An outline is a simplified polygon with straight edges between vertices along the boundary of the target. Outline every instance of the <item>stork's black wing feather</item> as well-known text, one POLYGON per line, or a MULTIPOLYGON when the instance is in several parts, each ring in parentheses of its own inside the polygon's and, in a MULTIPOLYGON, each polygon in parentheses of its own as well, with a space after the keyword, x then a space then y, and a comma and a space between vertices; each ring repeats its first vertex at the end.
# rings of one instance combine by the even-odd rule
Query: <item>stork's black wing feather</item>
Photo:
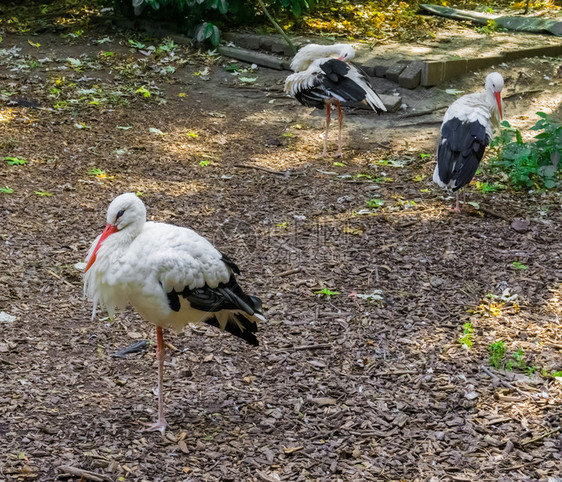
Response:
POLYGON ((323 86, 330 95, 345 102, 359 102, 365 99, 366 95, 366 91, 364 89, 351 79, 347 77, 340 78, 335 82, 327 78, 323 81, 323 86))
MULTIPOLYGON (((226 331, 244 340, 251 345, 258 346, 259 342, 255 334, 257 331, 257 324, 249 320, 240 314, 233 314, 234 319, 230 319, 225 328, 226 331)), ((219 328, 220 328, 220 324, 216 317, 205 320, 205 324, 219 328)))
POLYGON ((212 288, 207 285, 197 288, 192 289, 185 287, 183 291, 179 292, 173 290, 167 293, 170 308, 175 311, 180 311, 180 296, 187 300, 194 309, 207 312, 218 312, 224 310, 240 310, 245 312, 249 315, 253 315, 257 312, 261 314, 261 301, 257 298, 245 294, 233 275, 227 283, 220 283, 217 287, 212 288))
MULTIPOLYGON (((365 71, 357 64, 353 62, 349 62, 350 65, 358 71, 362 79, 377 96, 379 96, 379 95, 374 88, 374 87, 369 77, 365 71)), ((380 115, 381 114, 385 111, 374 105, 374 109, 376 113, 380 115)))
POLYGON ((320 65, 320 67, 326 75, 329 80, 336 82, 341 78, 346 76, 350 69, 349 65, 342 61, 337 59, 330 59, 320 65))
POLYGON ((474 176, 485 151, 486 147, 489 143, 489 137, 484 126, 477 121, 469 122, 464 122, 455 117, 442 124, 441 131, 441 140, 439 144, 437 157, 439 177, 444 184, 454 181, 453 191, 455 191, 468 184, 474 176))
MULTIPOLYGON (((207 313, 217 313, 224 310, 230 311, 225 330, 253 345, 258 345, 258 341, 254 333, 258 331, 256 321, 248 318, 256 313, 263 315, 262 303, 259 298, 245 294, 233 275, 227 283, 220 283, 215 289, 206 285, 202 287, 192 289, 186 287, 180 292, 173 290, 167 293, 169 305, 172 310, 178 312, 181 308, 181 297, 187 300, 192 308, 207 313)), ((218 317, 214 316, 205 320, 208 325, 220 327, 218 317)))

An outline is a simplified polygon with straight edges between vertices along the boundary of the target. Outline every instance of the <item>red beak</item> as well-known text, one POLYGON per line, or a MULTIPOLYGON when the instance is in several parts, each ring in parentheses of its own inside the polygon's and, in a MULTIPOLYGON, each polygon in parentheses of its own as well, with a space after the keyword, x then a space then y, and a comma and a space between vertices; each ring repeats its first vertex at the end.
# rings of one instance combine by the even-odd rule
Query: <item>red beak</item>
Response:
POLYGON ((345 57, 338 57, 338 60, 343 61, 345 61, 345 57))
POLYGON ((494 94, 495 96, 499 111, 500 117, 501 118, 503 118, 502 111, 502 105, 501 92, 495 92, 494 94))
POLYGON ((92 266, 96 259, 96 254, 105 239, 110 235, 118 231, 118 227, 108 223, 105 228, 98 242, 95 247, 91 257, 86 266, 83 272, 87 272, 90 267, 92 266))

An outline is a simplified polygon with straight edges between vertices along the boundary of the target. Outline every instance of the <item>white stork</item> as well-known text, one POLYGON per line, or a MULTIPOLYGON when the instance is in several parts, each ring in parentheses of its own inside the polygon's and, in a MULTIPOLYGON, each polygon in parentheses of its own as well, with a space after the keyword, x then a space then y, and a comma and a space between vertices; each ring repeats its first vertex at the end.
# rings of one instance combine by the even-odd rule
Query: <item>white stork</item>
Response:
POLYGON ((448 187, 456 192, 456 206, 454 212, 460 212, 459 199, 459 189, 470 183, 475 174, 487 146, 493 136, 493 127, 498 128, 502 117, 502 101, 501 94, 504 84, 502 76, 496 72, 492 72, 486 77, 485 90, 463 96, 456 100, 446 111, 441 128, 441 138, 438 146, 437 161, 432 180, 441 187, 448 187))
POLYGON ((323 157, 327 152, 327 143, 331 114, 332 103, 337 106, 339 127, 338 136, 338 149, 336 156, 342 156, 342 129, 343 115, 340 102, 358 102, 365 101, 375 112, 380 113, 387 110, 382 101, 371 85, 366 76, 359 71, 356 67, 346 62, 355 57, 355 51, 352 46, 344 44, 326 45, 309 44, 298 51, 291 63, 291 68, 295 73, 288 76, 285 82, 285 91, 306 107, 326 108, 326 127, 324 139, 323 157))
POLYGON ((142 201, 133 193, 125 193, 115 198, 108 207, 106 229, 92 244, 87 257, 84 279, 84 293, 93 303, 93 320, 98 305, 106 308, 110 316, 114 316, 116 308, 124 308, 129 302, 144 319, 157 325, 158 390, 158 417, 156 423, 148 424, 147 430, 159 430, 164 436, 166 425, 164 414, 163 383, 163 368, 165 353, 163 327, 179 332, 189 323, 203 323, 223 329, 253 345, 259 345, 255 335, 258 321, 264 321, 261 302, 257 297, 246 295, 236 281, 235 277, 240 271, 233 261, 219 251, 208 241, 193 230, 168 224, 146 221, 146 209, 142 201))

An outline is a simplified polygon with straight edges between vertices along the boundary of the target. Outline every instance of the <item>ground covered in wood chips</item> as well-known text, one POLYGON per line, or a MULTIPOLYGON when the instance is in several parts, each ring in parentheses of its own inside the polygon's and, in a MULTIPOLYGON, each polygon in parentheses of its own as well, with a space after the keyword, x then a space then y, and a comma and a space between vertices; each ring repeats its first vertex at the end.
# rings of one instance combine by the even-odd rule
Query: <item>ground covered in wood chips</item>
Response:
MULTIPOLYGON (((482 183, 492 179, 485 168, 466 195, 482 209, 451 215, 453 200, 430 183, 442 108, 456 98, 443 89, 473 91, 483 86, 483 72, 437 88, 403 92, 405 107, 400 112, 378 117, 367 111, 347 112, 343 159, 321 158, 323 117, 283 96, 284 72, 253 70, 205 52, 111 32, 90 31, 74 37, 6 35, 0 46, 1 115, 0 122, 0 471, 0 480, 82 480, 97 480, 170 481, 559 480, 562 472, 562 377, 562 372, 560 192, 483 192, 482 183), (267 321, 259 327, 259 348, 209 328, 189 327, 180 335, 168 334, 165 388, 169 429, 165 441, 156 433, 143 433, 141 422, 155 418, 156 362, 154 344, 121 358, 111 355, 134 342, 153 339, 155 331, 129 308, 110 321, 103 313, 91 321, 91 306, 82 299, 81 263, 93 238, 103 230, 108 202, 125 191, 141 192, 150 219, 189 226, 206 236, 242 267, 241 286, 265 301, 267 321), (444 103, 431 112, 434 98, 444 103), (419 116, 422 103, 429 116, 419 116)), ((561 81, 556 74, 561 59, 534 59, 496 67, 506 78, 505 116, 520 128, 534 124, 537 110, 560 113, 561 81)), ((376 83, 382 94, 399 93, 395 83, 376 83)), ((335 153, 335 132, 331 131, 329 149, 335 153)))

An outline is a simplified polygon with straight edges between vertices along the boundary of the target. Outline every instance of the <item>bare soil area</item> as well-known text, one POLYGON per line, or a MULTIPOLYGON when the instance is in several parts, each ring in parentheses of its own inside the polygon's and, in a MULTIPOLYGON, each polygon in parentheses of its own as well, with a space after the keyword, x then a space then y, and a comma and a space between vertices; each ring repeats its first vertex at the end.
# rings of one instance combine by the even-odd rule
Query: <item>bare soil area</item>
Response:
MULTIPOLYGON (((0 45, 0 188, 0 270, 0 311, 16 318, 0 320, 0 480, 81 480, 79 470, 91 471, 85 480, 200 481, 559 480, 562 463, 562 382, 551 375, 562 370, 561 291, 561 192, 517 193, 508 189, 484 195, 474 182, 466 196, 484 209, 450 215, 453 200, 431 183, 439 124, 445 107, 457 97, 444 90, 475 91, 483 86, 485 71, 436 88, 403 91, 381 79, 373 79, 380 93, 403 95, 403 110, 379 117, 366 110, 347 111, 343 159, 320 158, 324 115, 302 107, 281 92, 286 72, 254 70, 204 52, 141 39, 142 47, 117 32, 89 32, 75 39, 46 34, 31 37, 7 35, 0 45), (110 355, 140 339, 153 340, 153 328, 128 309, 112 320, 100 316, 91 321, 91 306, 82 299, 82 274, 74 265, 83 261, 90 243, 104 227, 107 205, 116 195, 128 191, 141 193, 151 219, 191 227, 211 240, 242 267, 241 286, 264 300, 268 321, 259 328, 260 347, 254 348, 212 329, 193 327, 179 335, 167 334, 170 349, 166 364, 167 438, 141 432, 141 423, 155 417, 156 364, 154 344, 120 359, 110 355), (489 346, 500 339, 506 351, 498 369, 489 365, 489 346), (469 322, 471 347, 460 343, 469 322), (326 288, 339 294, 328 297, 315 293, 326 288), (61 465, 78 469, 72 476, 61 465)), ((496 66, 506 79, 505 117, 520 128, 535 124, 537 109, 561 116, 562 80, 556 75, 562 60, 538 58, 496 66)), ((335 127, 330 135, 329 149, 336 152, 335 127)), ((492 180, 486 168, 475 181, 492 180)))

